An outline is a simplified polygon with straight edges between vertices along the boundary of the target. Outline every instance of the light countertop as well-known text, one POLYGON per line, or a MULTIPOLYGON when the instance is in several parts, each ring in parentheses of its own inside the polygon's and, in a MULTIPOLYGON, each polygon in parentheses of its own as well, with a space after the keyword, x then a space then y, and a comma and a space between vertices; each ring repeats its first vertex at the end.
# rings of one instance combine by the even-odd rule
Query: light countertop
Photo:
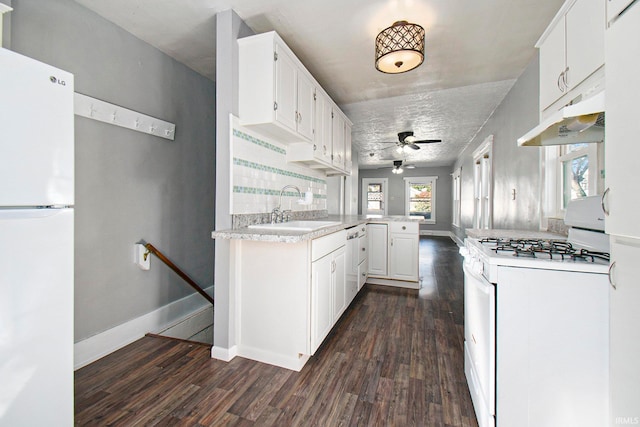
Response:
POLYGON ((212 238, 217 239, 227 239, 294 243, 317 238, 348 228, 367 223, 411 222, 416 222, 420 223, 424 221, 419 218, 404 216, 375 216, 353 215, 329 215, 328 217, 318 218, 314 220, 323 221, 339 221, 340 223, 311 231, 303 230, 278 230, 260 229, 244 227, 236 229, 216 230, 212 232, 212 238))

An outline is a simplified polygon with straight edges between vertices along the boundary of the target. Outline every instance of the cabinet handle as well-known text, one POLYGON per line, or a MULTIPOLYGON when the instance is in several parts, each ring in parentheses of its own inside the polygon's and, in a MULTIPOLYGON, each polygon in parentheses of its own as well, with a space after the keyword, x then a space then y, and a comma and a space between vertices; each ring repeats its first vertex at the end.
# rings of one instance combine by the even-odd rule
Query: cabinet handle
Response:
POLYGON ((274 102, 274 110, 275 112, 278 108, 278 106, 277 102, 274 102))
POLYGON ((336 268, 336 265, 335 261, 332 261, 331 267, 331 271, 332 273, 335 272, 336 268))
POLYGON ((605 202, 606 197, 608 194, 610 190, 610 188, 607 188, 604 192, 601 198, 601 205, 602 209, 606 216, 610 216, 610 212, 607 208, 605 202))
POLYGON ((302 121, 302 114, 300 113, 298 113, 298 117, 300 124, 302 121))
POLYGON ((317 145, 315 144, 313 144, 313 151, 316 151, 317 149, 317 145))
POLYGON ((614 290, 617 290, 617 286, 614 282, 612 277, 613 275, 614 268, 616 264, 616 261, 613 261, 610 266, 608 272, 608 279, 611 286, 614 290))
POLYGON ((365 277, 366 275, 365 271, 364 273, 363 271, 362 276, 365 277))
POLYGON ((366 251, 366 247, 365 249, 363 246, 362 251, 366 251))
POLYGON ((557 85, 558 89, 562 92, 564 92, 564 90, 562 85, 562 81, 564 73, 563 71, 558 77, 557 81, 557 85))
POLYGON ((390 244, 390 246, 393 246, 393 239, 392 237, 390 244))
POLYGON ((569 80, 568 76, 569 71, 569 67, 566 67, 566 68, 563 74, 563 81, 565 89, 566 90, 568 90, 569 86, 569 80))

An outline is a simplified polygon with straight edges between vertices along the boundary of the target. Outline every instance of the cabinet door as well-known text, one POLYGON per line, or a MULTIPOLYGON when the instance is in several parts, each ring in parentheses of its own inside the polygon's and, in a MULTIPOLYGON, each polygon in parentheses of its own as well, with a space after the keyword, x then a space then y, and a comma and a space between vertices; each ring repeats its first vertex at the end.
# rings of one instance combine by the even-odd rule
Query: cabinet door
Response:
POLYGON ((369 224, 367 227, 368 245, 369 253, 368 257, 369 261, 369 274, 377 276, 387 276, 387 224, 369 224))
POLYGON ((311 331, 311 354, 314 354, 317 349, 333 326, 332 305, 332 298, 331 294, 333 257, 329 254, 313 262, 311 270, 312 274, 311 331))
POLYGON ((640 311, 637 306, 640 299, 640 288, 638 260, 640 256, 640 240, 622 239, 612 236, 611 255, 612 266, 611 271, 611 280, 615 287, 610 288, 610 419, 610 425, 620 424, 620 418, 635 416, 635 424, 640 414, 640 394, 637 390, 640 379, 640 364, 638 364, 638 355, 640 355, 640 311))
POLYGON ((352 171, 352 143, 351 126, 347 123, 345 123, 345 141, 344 145, 345 159, 345 171, 350 175, 352 171))
POLYGON ((345 248, 343 247, 332 253, 333 262, 332 275, 333 311, 332 315, 333 320, 332 325, 337 321, 346 308, 347 301, 346 278, 346 257, 345 248))
POLYGON ((303 72, 298 72, 297 89, 297 130, 300 135, 311 141, 313 140, 314 110, 314 93, 315 89, 310 79, 303 72))
POLYGON ((332 127, 331 116, 332 108, 328 98, 326 98, 322 92, 316 91, 315 121, 314 146, 314 157, 330 165, 331 163, 331 139, 332 127))
POLYGON ((640 6, 636 3, 606 30, 606 100, 605 157, 606 185, 609 189, 605 199, 605 205, 610 214, 605 223, 606 233, 630 237, 640 238, 640 224, 637 213, 640 208, 640 199, 635 195, 633 190, 637 181, 638 160, 640 156, 640 145, 637 140, 640 133, 640 121, 637 114, 638 99, 637 95, 640 91, 640 10, 640 6))
POLYGON ((540 62, 540 109, 543 110, 559 98, 565 93, 565 88, 562 81, 562 74, 566 68, 565 47, 565 22, 564 19, 557 23, 554 29, 550 32, 540 48, 539 54, 540 62))
POLYGON ((341 114, 334 110, 332 113, 333 122, 332 127, 333 128, 332 135, 332 164, 336 167, 343 170, 345 163, 345 125, 345 121, 341 114))
POLYGON ((275 103, 274 107, 276 120, 283 125, 295 131, 297 126, 296 119, 297 77, 297 68, 295 63, 291 57, 282 49, 276 44, 275 50, 277 57, 275 64, 275 103))
POLYGON ((389 277, 396 279, 414 281, 418 281, 418 247, 419 245, 418 236, 406 234, 392 233, 389 247, 389 277))
POLYGON ((571 7, 566 16, 566 56, 567 66, 565 79, 569 89, 573 88, 604 64, 604 42, 605 20, 605 2, 600 0, 579 0, 571 7))

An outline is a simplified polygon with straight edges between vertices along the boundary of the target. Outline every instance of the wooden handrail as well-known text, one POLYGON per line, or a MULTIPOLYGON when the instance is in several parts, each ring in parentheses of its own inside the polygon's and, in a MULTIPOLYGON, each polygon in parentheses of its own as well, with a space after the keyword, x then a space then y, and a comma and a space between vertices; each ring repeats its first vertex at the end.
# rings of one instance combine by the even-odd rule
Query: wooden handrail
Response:
POLYGON ((178 267, 156 248, 150 243, 143 244, 147 250, 155 255, 164 263, 170 268, 184 280, 194 289, 210 302, 214 306, 214 299, 208 294, 194 281, 185 273, 178 267))

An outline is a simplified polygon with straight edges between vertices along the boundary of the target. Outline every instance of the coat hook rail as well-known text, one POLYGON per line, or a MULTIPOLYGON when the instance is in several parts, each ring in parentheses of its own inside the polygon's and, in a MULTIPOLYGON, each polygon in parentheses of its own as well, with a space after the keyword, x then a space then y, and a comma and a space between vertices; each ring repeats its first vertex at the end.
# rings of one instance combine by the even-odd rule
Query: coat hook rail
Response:
POLYGON ((76 115, 123 127, 136 131, 145 133, 174 141, 175 133, 175 124, 158 119, 138 112, 78 93, 74 93, 74 111, 76 115))

